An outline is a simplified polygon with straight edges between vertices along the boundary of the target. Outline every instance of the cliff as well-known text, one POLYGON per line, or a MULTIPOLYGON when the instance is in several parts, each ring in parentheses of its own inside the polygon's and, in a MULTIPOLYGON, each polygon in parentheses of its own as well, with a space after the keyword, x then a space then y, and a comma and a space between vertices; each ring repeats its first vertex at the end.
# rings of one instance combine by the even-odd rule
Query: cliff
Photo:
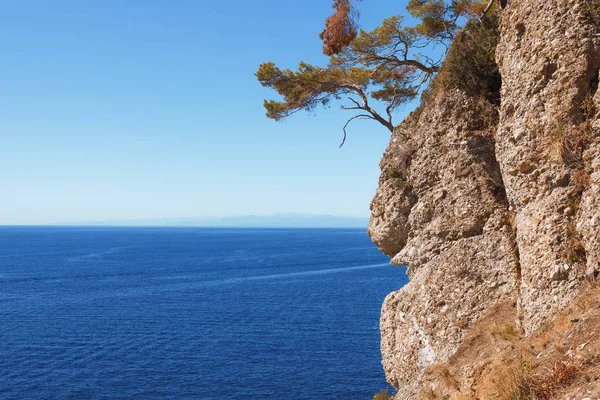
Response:
POLYGON ((382 159, 379 187, 371 205, 372 214, 368 231, 375 244, 398 265, 406 265, 411 283, 386 297, 381 314, 381 349, 387 381, 398 390, 396 399, 429 398, 471 399, 600 398, 600 383, 595 384, 596 351, 598 328, 591 323, 598 320, 595 280, 600 268, 600 131, 598 81, 600 66, 600 7, 594 0, 512 0, 500 12, 495 44, 495 68, 474 91, 467 85, 439 85, 420 109, 396 127, 382 159), (558 366, 571 374, 569 381, 557 379, 558 366), (554 365, 555 373, 547 373, 548 365, 554 365), (586 385, 579 381, 585 375, 586 385))

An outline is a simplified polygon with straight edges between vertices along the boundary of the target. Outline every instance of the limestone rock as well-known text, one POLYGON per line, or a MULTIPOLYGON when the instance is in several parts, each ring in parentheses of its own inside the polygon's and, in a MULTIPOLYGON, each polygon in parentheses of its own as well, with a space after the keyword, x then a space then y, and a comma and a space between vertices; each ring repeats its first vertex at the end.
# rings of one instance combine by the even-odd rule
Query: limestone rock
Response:
POLYGON ((451 96, 440 98, 423 112, 418 120, 409 118, 396 129, 381 164, 382 173, 379 188, 372 204, 373 213, 368 231, 375 243, 399 265, 407 265, 411 283, 387 297, 382 308, 381 326, 383 363, 388 381, 400 390, 399 398, 411 398, 418 387, 420 371, 432 364, 448 358, 460 344, 469 326, 490 306, 515 294, 518 277, 518 262, 500 170, 495 158, 493 135, 494 106, 471 98, 457 90, 451 96), (472 130, 473 125, 484 129, 472 130), (401 172, 390 175, 389 170, 401 172))
POLYGON ((581 107, 587 95, 591 95, 600 69, 600 46, 593 27, 582 22, 582 0, 514 0, 502 13, 501 36, 496 55, 503 81, 501 94, 502 104, 496 138, 496 152, 506 187, 507 198, 516 215, 516 238, 520 256, 521 274, 521 319, 527 332, 532 332, 545 319, 567 303, 576 293, 585 271, 585 261, 578 264, 578 260, 568 254, 576 236, 583 235, 592 262, 594 250, 599 247, 598 228, 589 223, 590 218, 599 218, 598 192, 585 191, 577 217, 586 228, 578 233, 570 219, 575 213, 575 203, 580 201, 569 183, 571 174, 584 166, 583 158, 563 152, 577 152, 564 146, 569 146, 568 136, 577 133, 573 127, 585 123, 581 107), (542 172, 538 175, 511 174, 514 165, 535 165, 542 172), (525 125, 530 134, 515 142, 514 136, 525 125), (561 269, 566 260, 568 264, 576 264, 567 276, 561 269), (533 97, 541 104, 541 108, 526 106, 533 97), (539 190, 550 190, 546 196, 538 197, 539 190), (556 207, 562 206, 564 215, 557 215, 556 207), (515 32, 519 32, 519 40, 515 42, 515 32))
POLYGON ((586 112, 586 107, 600 109, 600 95, 597 91, 600 66, 600 34, 584 15, 584 0, 511 0, 503 10, 496 58, 502 78, 501 108, 457 90, 448 91, 429 102, 418 116, 410 115, 394 132, 380 165, 382 171, 377 192, 371 204, 372 213, 368 233, 383 252, 391 257, 394 265, 406 265, 410 284, 387 296, 383 305, 380 325, 383 364, 387 380, 398 389, 397 399, 414 399, 423 381, 423 369, 450 358, 464 340, 469 329, 479 318, 500 302, 511 301, 517 303, 518 323, 526 335, 532 332, 575 297, 584 279, 595 279, 600 268, 600 123, 597 113, 586 112))

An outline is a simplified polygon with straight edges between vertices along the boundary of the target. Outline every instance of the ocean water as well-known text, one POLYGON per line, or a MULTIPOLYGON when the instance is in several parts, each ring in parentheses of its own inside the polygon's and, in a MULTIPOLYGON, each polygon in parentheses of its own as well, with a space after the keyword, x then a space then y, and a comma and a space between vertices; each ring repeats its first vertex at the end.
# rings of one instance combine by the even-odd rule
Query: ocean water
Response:
POLYGON ((216 229, 4 227, 0 231, 0 399, 289 399, 371 399, 373 394, 387 387, 380 362, 378 321, 381 303, 386 294, 403 286, 407 280, 403 269, 388 265, 390 260, 377 250, 363 230, 343 229, 216 229))

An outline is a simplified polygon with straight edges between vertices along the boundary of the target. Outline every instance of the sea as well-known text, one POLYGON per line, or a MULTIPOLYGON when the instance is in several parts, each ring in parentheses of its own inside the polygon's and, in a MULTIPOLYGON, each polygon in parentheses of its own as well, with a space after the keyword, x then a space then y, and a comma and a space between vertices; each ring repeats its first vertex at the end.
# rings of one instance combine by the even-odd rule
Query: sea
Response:
POLYGON ((55 227, 0 227, 0 399, 307 399, 367 400, 387 387, 381 364, 378 323, 383 297, 407 283, 405 270, 389 265, 389 259, 379 252, 362 229, 258 229, 55 227))

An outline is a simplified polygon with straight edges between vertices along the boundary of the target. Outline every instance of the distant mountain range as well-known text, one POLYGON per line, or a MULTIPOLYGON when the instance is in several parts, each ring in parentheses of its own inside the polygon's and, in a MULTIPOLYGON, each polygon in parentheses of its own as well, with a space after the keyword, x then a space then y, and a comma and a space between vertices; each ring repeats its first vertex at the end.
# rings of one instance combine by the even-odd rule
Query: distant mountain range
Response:
POLYGON ((255 215, 224 217, 171 218, 157 219, 151 219, 100 221, 69 223, 59 225, 96 226, 154 226, 177 227, 293 227, 301 228, 318 227, 355 228, 366 228, 368 223, 368 217, 352 217, 329 215, 297 214, 292 213, 281 213, 283 214, 261 215, 255 215))

